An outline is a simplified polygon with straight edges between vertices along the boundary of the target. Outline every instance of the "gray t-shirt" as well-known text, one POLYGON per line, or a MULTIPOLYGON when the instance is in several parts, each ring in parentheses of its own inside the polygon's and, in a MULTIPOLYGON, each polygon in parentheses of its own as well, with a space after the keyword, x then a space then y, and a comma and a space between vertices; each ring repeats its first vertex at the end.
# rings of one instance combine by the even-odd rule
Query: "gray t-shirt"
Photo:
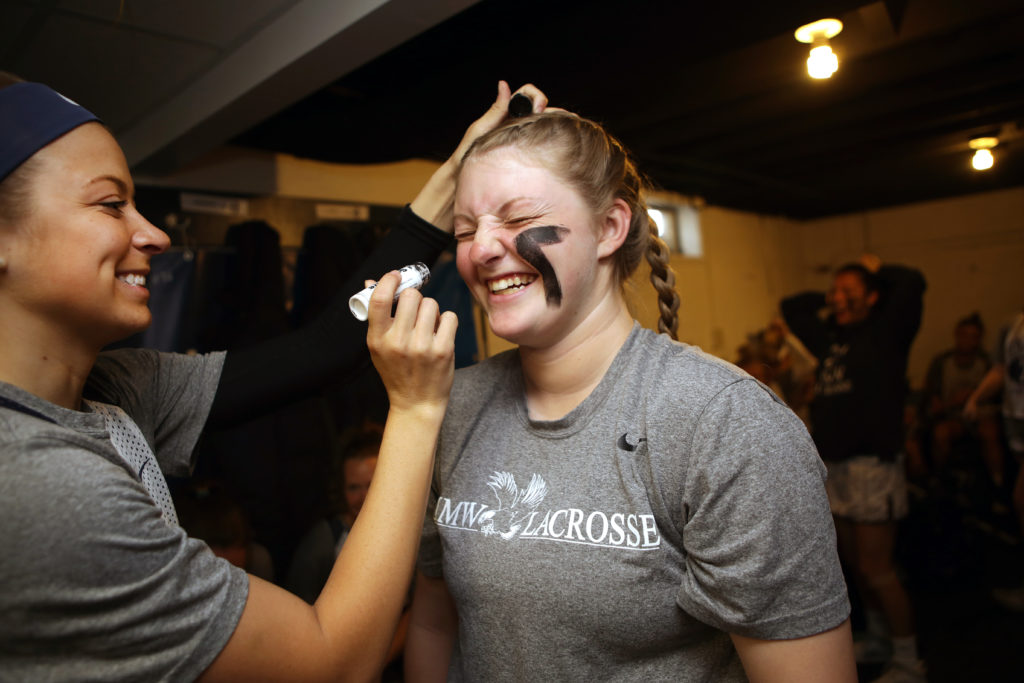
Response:
POLYGON ((737 368, 636 325, 598 388, 563 420, 529 420, 516 350, 456 373, 456 382, 440 441, 434 485, 420 556, 420 569, 429 576, 444 577, 459 611, 459 634, 448 678, 467 681, 608 680, 745 681, 745 676, 728 633, 766 639, 796 638, 825 631, 845 621, 850 610, 824 485, 825 470, 801 421, 767 389, 737 368))
MULTIPOLYGON (((0 395, 8 404, 0 409, 0 611, 0 679, 24 681, 130 680, 134 681, 193 680, 207 668, 232 635, 247 599, 248 581, 244 572, 216 556, 200 541, 189 539, 180 528, 166 523, 138 477, 113 448, 100 414, 63 409, 9 384, 0 382, 0 395)), ((86 396, 120 406, 140 427, 165 474, 186 475, 191 470, 193 449, 212 403, 224 355, 188 356, 133 350, 102 354, 88 382, 86 396)))

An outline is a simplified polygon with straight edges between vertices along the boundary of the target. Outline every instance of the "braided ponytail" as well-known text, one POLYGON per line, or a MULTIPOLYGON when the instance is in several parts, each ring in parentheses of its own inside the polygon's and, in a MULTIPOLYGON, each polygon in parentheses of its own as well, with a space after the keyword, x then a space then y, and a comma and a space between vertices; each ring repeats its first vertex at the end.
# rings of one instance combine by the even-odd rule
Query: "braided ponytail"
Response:
POLYGON ((660 314, 658 325, 659 332, 668 334, 673 340, 678 340, 678 311, 680 304, 680 299, 678 293, 675 289, 675 275, 669 264, 670 249, 658 234, 657 225, 648 217, 649 233, 648 246, 645 253, 645 257, 651 268, 650 279, 658 295, 658 306, 660 314))

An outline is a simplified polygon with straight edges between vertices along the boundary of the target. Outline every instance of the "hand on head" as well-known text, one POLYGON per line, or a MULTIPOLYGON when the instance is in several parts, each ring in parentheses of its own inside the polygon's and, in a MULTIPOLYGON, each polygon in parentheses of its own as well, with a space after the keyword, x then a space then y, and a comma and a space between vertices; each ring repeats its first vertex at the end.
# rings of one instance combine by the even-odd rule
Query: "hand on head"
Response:
MULTIPOLYGON (((470 125, 460 142, 451 156, 432 176, 411 203, 412 210, 420 217, 447 231, 452 231, 452 197, 454 190, 455 173, 463 156, 476 139, 499 126, 508 116, 508 106, 513 94, 506 81, 499 81, 497 97, 484 114, 470 125)), ((515 91, 530 98, 534 113, 545 111, 547 107, 547 96, 532 84, 526 84, 515 91)))
MULTIPOLYGON (((495 100, 484 114, 470 125, 461 141, 451 157, 458 162, 476 139, 497 127, 507 118, 509 103, 513 95, 507 82, 503 80, 498 83, 498 93, 495 100)), ((519 88, 515 93, 525 95, 530 99, 533 105, 533 113, 545 112, 548 100, 545 94, 532 84, 526 84, 519 88)))
POLYGON ((865 253, 860 256, 858 262, 871 273, 877 273, 881 267, 882 263, 881 258, 875 254, 865 253))
POLYGON ((399 274, 393 270, 380 280, 370 300, 368 322, 367 342, 373 362, 385 386, 392 409, 445 408, 452 383, 454 370, 454 339, 458 321, 456 315, 450 311, 440 314, 437 302, 423 296, 411 287, 399 295, 393 318, 391 312, 394 293, 400 282, 399 274))

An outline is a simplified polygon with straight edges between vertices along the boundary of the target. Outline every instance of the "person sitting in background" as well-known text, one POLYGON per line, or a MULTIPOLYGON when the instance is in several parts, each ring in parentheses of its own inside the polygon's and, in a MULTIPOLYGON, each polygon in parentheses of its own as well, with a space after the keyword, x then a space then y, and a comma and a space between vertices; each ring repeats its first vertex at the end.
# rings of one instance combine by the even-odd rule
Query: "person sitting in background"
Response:
POLYGON ((222 486, 213 482, 200 482, 190 486, 183 492, 176 494, 174 498, 180 524, 189 536, 206 542, 215 555, 223 558, 250 574, 271 582, 275 581, 273 564, 269 551, 261 544, 253 540, 251 527, 242 507, 222 486))
POLYGON ((316 522, 307 532, 296 547, 284 585, 290 591, 312 604, 326 583, 332 567, 365 500, 377 462, 381 441, 381 430, 365 427, 352 437, 344 446, 341 454, 334 463, 331 484, 333 509, 331 515, 316 522))
POLYGON ((814 373, 818 361, 788 328, 781 317, 775 317, 767 327, 748 337, 748 341, 738 349, 737 365, 775 391, 810 429, 809 408, 814 388, 814 373))
POLYGON ((922 410, 930 439, 932 475, 941 478, 947 467, 956 442, 966 437, 978 440, 982 447, 982 456, 988 473, 995 488, 1003 486, 1003 453, 998 415, 998 402, 990 398, 977 404, 973 419, 966 418, 963 411, 967 400, 982 381, 992 365, 989 356, 982 348, 984 325, 979 315, 974 313, 956 322, 954 330, 954 347, 933 357, 927 372, 921 402, 922 410))
POLYGON ((760 339, 759 334, 749 335, 748 341, 737 349, 737 357, 734 364, 771 389, 781 398, 785 400, 784 393, 781 387, 776 381, 776 372, 778 364, 777 358, 766 349, 760 339))
MULTIPOLYGON (((1001 330, 993 354, 994 363, 984 378, 965 403, 964 414, 968 419, 975 419, 979 412, 981 402, 1003 389, 1002 412, 1006 440, 1017 466, 1017 474, 1012 493, 1012 503, 1018 519, 1018 532, 1024 534, 1024 310, 1014 316, 1001 330)), ((1024 611, 1024 581, 1018 587, 998 589, 992 593, 996 600, 1005 607, 1018 611, 1024 611)))
MULTIPOLYGON (((352 435, 343 446, 342 455, 335 461, 332 486, 336 491, 334 497, 335 509, 331 515, 316 522, 301 539, 293 555, 284 588, 313 604, 327 581, 333 566, 366 499, 377 464, 383 430, 379 427, 367 426, 352 435)), ((387 665, 382 676, 383 681, 400 680, 402 663, 400 657, 404 648, 409 615, 407 602, 387 655, 387 665)))

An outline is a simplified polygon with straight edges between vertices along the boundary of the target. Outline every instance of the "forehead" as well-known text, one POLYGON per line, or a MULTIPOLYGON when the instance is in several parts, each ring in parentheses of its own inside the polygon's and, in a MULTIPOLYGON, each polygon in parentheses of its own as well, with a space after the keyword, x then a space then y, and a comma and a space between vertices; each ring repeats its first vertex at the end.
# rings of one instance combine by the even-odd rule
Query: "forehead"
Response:
POLYGON ((572 192, 572 188, 547 167, 538 156, 514 147, 501 147, 469 157, 463 164, 457 180, 456 200, 477 200, 483 198, 506 197, 510 195, 537 196, 557 195, 572 192))
POLYGON ((463 163, 457 181, 457 186, 461 187, 472 184, 475 179, 485 175, 542 175, 548 172, 541 162, 532 155, 518 148, 507 146, 497 148, 468 157, 463 163))
POLYGON ((344 464, 345 471, 353 471, 363 469, 367 467, 375 465, 378 457, 377 451, 368 450, 352 456, 345 459, 344 464))
POLYGON ((39 183, 61 186, 63 190, 75 190, 87 185, 97 178, 108 177, 116 179, 127 187, 131 188, 131 177, 124 154, 111 134, 100 123, 90 122, 71 130, 39 151, 35 156, 41 162, 39 183))
POLYGON ((864 282, 858 274, 848 271, 837 274, 834 279, 834 287, 838 289, 849 290, 861 290, 865 288, 864 282))
POLYGON ((581 214, 573 222, 592 219, 594 213, 587 201, 574 187, 553 171, 545 167, 539 158, 516 148, 502 147, 467 159, 461 170, 456 187, 455 206, 455 222, 468 221, 475 223, 482 217, 489 216, 504 219, 526 216, 546 217, 560 224, 570 220, 569 215, 581 214))

